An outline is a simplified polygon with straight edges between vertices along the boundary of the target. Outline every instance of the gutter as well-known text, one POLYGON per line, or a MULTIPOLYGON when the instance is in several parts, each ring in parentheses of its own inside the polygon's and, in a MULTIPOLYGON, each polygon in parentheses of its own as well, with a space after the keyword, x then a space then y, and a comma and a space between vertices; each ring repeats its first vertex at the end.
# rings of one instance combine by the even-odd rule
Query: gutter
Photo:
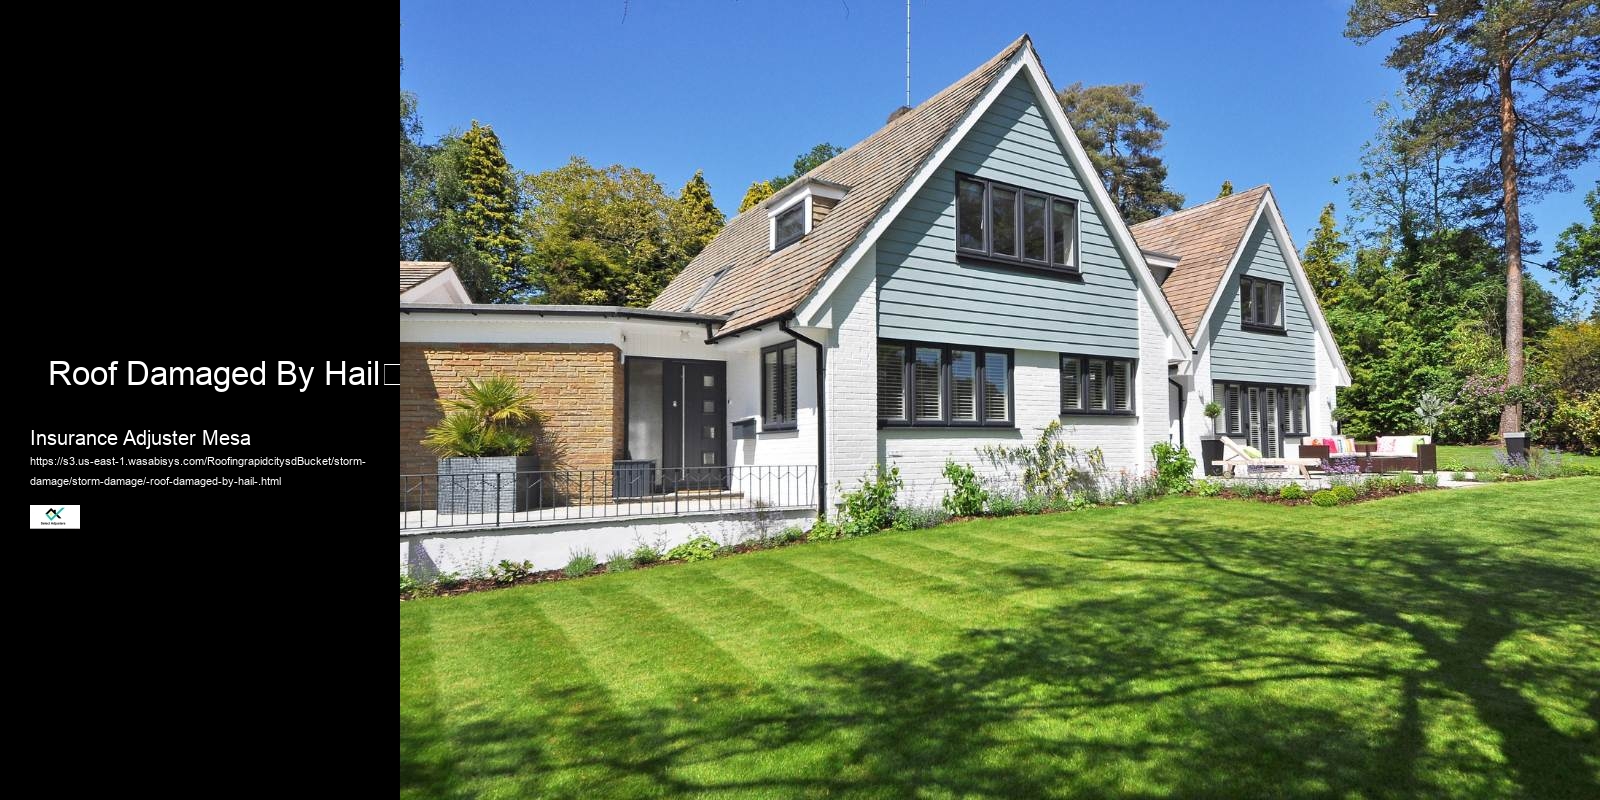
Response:
POLYGON ((818 489, 817 508, 819 518, 825 518, 827 514, 826 449, 826 410, 825 406, 826 384, 826 351, 822 344, 792 329, 789 325, 793 318, 793 314, 779 319, 779 328, 797 341, 806 343, 814 349, 816 357, 816 398, 818 425, 817 436, 818 489))

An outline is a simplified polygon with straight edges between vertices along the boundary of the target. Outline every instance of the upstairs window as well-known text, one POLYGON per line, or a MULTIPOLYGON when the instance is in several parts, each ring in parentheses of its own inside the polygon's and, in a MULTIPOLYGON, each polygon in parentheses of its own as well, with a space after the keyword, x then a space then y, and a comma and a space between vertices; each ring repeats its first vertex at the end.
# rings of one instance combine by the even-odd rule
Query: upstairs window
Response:
POLYGON ((804 237, 807 208, 806 203, 798 203, 792 207, 779 213, 774 219, 774 241, 773 250, 778 250, 804 237))
POLYGON ((1061 382, 1060 411, 1063 415, 1095 414, 1132 415, 1134 411, 1132 391, 1136 360, 1082 355, 1062 355, 1060 363, 1061 382))
POLYGON ((796 423, 797 393, 796 389, 797 367, 797 348, 794 341, 763 348, 761 354, 762 410, 764 431, 795 429, 796 423))
POLYGON ((959 253, 980 258, 1073 273, 1079 272, 1077 206, 1075 201, 965 175, 957 176, 957 248, 959 253))
POLYGON ((1283 286, 1281 282, 1251 277, 1243 277, 1240 281, 1240 308, 1241 324, 1243 328, 1273 332, 1280 332, 1284 331, 1283 318, 1283 286))

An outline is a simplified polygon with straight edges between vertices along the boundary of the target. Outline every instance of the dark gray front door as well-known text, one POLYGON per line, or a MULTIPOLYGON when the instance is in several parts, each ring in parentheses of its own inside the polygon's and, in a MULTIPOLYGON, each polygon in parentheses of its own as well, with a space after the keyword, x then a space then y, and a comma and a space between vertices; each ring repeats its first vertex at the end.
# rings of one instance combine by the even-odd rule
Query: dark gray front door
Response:
POLYGON ((664 415, 663 481, 666 489, 722 488, 727 485, 726 442, 726 366, 724 362, 668 361, 665 366, 663 391, 664 415))

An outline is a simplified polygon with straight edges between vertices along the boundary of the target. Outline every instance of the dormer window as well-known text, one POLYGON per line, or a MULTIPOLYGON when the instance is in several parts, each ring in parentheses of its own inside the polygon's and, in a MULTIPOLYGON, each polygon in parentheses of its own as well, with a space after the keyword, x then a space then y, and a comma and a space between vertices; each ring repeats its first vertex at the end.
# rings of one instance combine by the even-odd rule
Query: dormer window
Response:
POLYGON ((785 187, 767 201, 769 217, 769 250, 776 251, 796 242, 811 232, 845 195, 847 187, 820 180, 807 178, 785 187))

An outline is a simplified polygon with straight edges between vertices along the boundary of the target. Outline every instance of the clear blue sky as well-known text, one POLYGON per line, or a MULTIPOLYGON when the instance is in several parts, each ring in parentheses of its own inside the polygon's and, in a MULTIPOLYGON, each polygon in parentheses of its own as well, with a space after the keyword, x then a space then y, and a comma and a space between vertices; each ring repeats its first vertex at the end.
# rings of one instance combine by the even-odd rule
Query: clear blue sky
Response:
MULTIPOLYGON (((672 192, 702 168, 720 207, 732 215, 749 182, 787 172, 795 156, 823 140, 847 147, 876 130, 904 97, 904 0, 757 0, 526 2, 507 0, 401 0, 401 86, 418 94, 426 139, 477 121, 494 125, 514 166, 527 172, 554 168, 576 153, 597 164, 621 163, 651 171, 672 192)), ((1240 188, 1271 183, 1298 245, 1303 248, 1323 204, 1335 202, 1344 223, 1345 191, 1330 179, 1354 170, 1361 144, 1374 133, 1373 103, 1400 88, 1399 76, 1381 65, 1387 49, 1379 42, 1361 48, 1341 36, 1348 0, 1194 3, 982 2, 912 0, 912 96, 914 105, 974 68, 1022 33, 1030 33, 1050 76, 1058 85, 1136 82, 1146 85, 1146 99, 1169 124, 1164 153, 1171 185, 1192 204, 1213 198, 1223 178, 1240 188)), ((1581 197, 1600 177, 1600 165, 1592 161, 1573 176, 1577 190, 1527 209, 1548 257, 1558 231, 1587 215, 1581 197)))

